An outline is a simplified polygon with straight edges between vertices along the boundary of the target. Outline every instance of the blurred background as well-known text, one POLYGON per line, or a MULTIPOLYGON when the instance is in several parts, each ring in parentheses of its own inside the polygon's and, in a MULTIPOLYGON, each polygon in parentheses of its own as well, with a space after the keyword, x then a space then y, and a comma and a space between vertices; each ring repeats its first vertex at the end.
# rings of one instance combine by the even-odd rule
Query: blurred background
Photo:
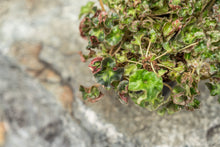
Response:
MULTIPOLYGON (((162 117, 153 112, 149 112, 145 109, 137 107, 130 101, 128 105, 123 105, 117 100, 117 96, 111 91, 106 91, 105 97, 97 103, 93 104, 81 101, 81 96, 78 90, 80 84, 87 86, 91 85, 94 81, 88 67, 88 63, 81 63, 78 51, 86 52, 85 48, 88 43, 80 37, 78 28, 80 20, 78 18, 80 7, 86 4, 89 0, 0 0, 0 147, 146 147, 204 147, 208 146, 215 147, 220 147, 220 106, 217 102, 217 98, 209 95, 207 90, 202 83, 200 84, 202 104, 200 109, 193 112, 182 111, 175 114, 162 117)), ((96 2, 99 0, 92 0, 96 2)))

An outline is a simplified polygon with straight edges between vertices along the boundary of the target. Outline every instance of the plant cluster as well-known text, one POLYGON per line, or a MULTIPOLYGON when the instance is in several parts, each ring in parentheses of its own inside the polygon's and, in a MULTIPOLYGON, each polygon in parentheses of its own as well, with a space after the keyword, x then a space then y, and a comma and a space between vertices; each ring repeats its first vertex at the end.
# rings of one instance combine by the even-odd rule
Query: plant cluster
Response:
MULTIPOLYGON (((119 100, 123 103, 128 103, 129 99, 133 100, 137 105, 147 108, 151 111, 156 111, 162 115, 166 112, 171 114, 181 109, 192 110, 200 108, 198 84, 201 80, 208 80, 206 84, 209 89, 212 96, 218 95, 220 100, 220 1, 210 0, 112 0, 100 1, 101 9, 96 6, 91 1, 81 8, 80 18, 84 16, 80 24, 80 32, 82 37, 88 40, 88 55, 84 55, 80 53, 83 61, 93 58, 89 65, 97 82, 102 85, 107 89, 112 88, 119 94, 119 100)), ((83 98, 95 103, 102 95, 98 86, 93 86, 89 88, 80 85, 80 90, 83 94, 83 98)))

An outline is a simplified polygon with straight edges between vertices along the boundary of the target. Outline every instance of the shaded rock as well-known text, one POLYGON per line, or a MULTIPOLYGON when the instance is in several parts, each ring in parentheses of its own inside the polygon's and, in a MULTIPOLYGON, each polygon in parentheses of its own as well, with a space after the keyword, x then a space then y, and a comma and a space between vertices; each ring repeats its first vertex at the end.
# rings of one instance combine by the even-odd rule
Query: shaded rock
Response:
POLYGON ((220 146, 220 140, 219 142, 220 138, 220 124, 218 125, 216 125, 208 129, 207 133, 207 137, 206 135, 208 144, 210 147, 215 147, 220 146))
MULTIPOLYGON (((40 86, 38 82, 35 81, 26 75, 16 64, 12 62, 6 57, 0 56, 0 64, 1 68, 0 73, 0 102, 1 100, 0 107, 0 122, 4 121, 8 124, 9 128, 7 131, 7 135, 5 143, 5 147, 14 147, 12 146, 21 147, 31 147, 29 146, 44 147, 61 147, 59 146, 66 147, 75 146, 84 147, 95 146, 100 147, 104 145, 108 146, 110 145, 115 146, 119 145, 126 146, 132 145, 124 139, 123 136, 117 136, 116 132, 111 131, 115 129, 110 127, 112 125, 106 124, 106 129, 101 131, 94 128, 96 126, 87 121, 89 119, 85 118, 84 120, 78 120, 66 113, 60 104, 56 100, 53 96, 40 86), (87 126, 91 127, 85 127, 78 122, 87 122, 87 126)), ((98 122, 98 118, 96 124, 102 127, 102 122, 98 122)))
POLYGON ((1 68, 0 73, 0 96, 0 110, 2 115, 1 118, 8 124, 9 128, 7 135, 5 147, 19 146, 26 147, 32 146, 41 147, 62 146, 66 147, 73 146, 89 146, 91 143, 91 139, 88 133, 75 122, 71 118, 55 100, 51 94, 46 91, 35 81, 29 78, 16 64, 12 63, 9 59, 4 57, 0 54, 0 64, 1 68))

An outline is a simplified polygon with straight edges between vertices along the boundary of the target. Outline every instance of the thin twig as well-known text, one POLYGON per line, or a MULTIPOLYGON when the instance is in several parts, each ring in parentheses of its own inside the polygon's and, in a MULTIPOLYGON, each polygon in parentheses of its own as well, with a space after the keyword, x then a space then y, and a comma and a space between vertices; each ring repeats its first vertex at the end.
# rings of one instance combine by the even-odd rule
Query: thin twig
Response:
POLYGON ((154 68, 153 63, 152 65, 152 61, 150 64, 154 72, 154 73, 158 75, 154 68))
POLYGON ((123 43, 122 41, 117 49, 112 55, 113 56, 118 53, 118 52, 121 48, 121 46, 123 43))
POLYGON ((164 67, 171 70, 175 70, 170 67, 166 66, 162 64, 156 64, 159 66, 164 67))
POLYGON ((112 46, 109 53, 111 56, 114 49, 115 46, 112 46))
POLYGON ((147 50, 145 57, 147 58, 148 54, 151 44, 151 40, 149 40, 149 42, 147 50))
POLYGON ((128 60, 127 61, 127 62, 134 63, 138 64, 143 65, 142 63, 134 61, 128 60))
POLYGON ((195 71, 195 69, 194 67, 191 73, 191 75, 193 75, 195 71))
POLYGON ((164 85, 170 89, 171 93, 173 93, 173 90, 171 86, 165 83, 163 83, 164 85))
POLYGON ((167 54, 168 53, 170 52, 168 51, 165 52, 159 56, 154 59, 154 60, 158 59, 163 56, 167 54))
POLYGON ((142 57, 143 57, 143 50, 140 44, 140 48, 142 57))
POLYGON ((215 3, 216 0, 209 0, 211 1, 207 2, 206 3, 203 7, 201 12, 204 12, 206 10, 212 9, 211 8, 215 3))
POLYGON ((193 43, 177 51, 180 52, 188 48, 198 44, 200 42, 197 42, 193 43))
POLYGON ((169 102, 170 100, 170 95, 168 98, 156 107, 155 110, 156 110, 163 105, 169 102))
POLYGON ((103 6, 103 1, 101 0, 99 0, 99 2, 102 8, 102 11, 105 11, 104 4, 103 6))

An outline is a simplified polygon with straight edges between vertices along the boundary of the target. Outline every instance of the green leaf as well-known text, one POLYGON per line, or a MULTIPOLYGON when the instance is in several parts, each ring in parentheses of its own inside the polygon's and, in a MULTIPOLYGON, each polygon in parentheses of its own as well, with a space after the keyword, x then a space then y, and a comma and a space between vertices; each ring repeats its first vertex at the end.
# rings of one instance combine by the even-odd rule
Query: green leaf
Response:
POLYGON ((151 42, 154 43, 156 42, 157 37, 156 33, 154 29, 151 29, 149 33, 151 42))
POLYGON ((169 0, 169 3, 173 5, 179 5, 181 2, 181 0, 169 0))
POLYGON ((168 105, 167 108, 167 112, 168 114, 172 114, 180 110, 180 107, 177 105, 172 103, 168 105))
POLYGON ((196 99, 195 99, 190 103, 188 104, 187 109, 193 111, 191 110, 198 109, 200 108, 200 101, 196 99))
MULTIPOLYGON (((165 37, 172 35, 173 36, 175 32, 175 31, 179 30, 179 27, 180 29, 182 24, 179 19, 176 19, 176 20, 171 23, 172 22, 169 22, 165 23, 164 27, 163 28, 163 33, 164 37, 165 37)), ((168 40, 171 38, 169 36, 169 39, 168 40)))
POLYGON ((127 16, 132 17, 132 18, 135 17, 136 13, 136 9, 134 8, 128 8, 127 12, 127 16))
POLYGON ((185 64, 184 66, 183 62, 178 62, 177 65, 178 66, 174 68, 175 71, 179 73, 181 73, 185 71, 185 64))
POLYGON ((83 99, 86 100, 87 100, 91 102, 95 102, 99 100, 103 94, 100 92, 97 86, 94 86, 87 88, 81 85, 80 84, 80 89, 79 89, 82 94, 83 99))
POLYGON ((199 43, 194 49, 195 52, 198 53, 206 52, 208 50, 207 46, 204 41, 203 41, 199 42, 199 43))
POLYGON ((119 18, 118 14, 114 13, 111 14, 111 15, 107 17, 104 23, 105 27, 107 27, 109 29, 113 28, 113 27, 115 23, 114 22, 118 20, 119 20, 119 18))
POLYGON ((134 37, 134 40, 130 43, 141 46, 141 40, 142 38, 145 34, 141 32, 136 33, 133 37, 134 37))
POLYGON ((166 66, 172 68, 174 68, 176 64, 175 61, 167 60, 168 61, 163 61, 160 63, 166 66))
POLYGON ((137 32, 138 30, 138 26, 140 25, 140 21, 138 19, 137 21, 133 21, 129 27, 127 28, 132 32, 137 32))
POLYGON ((173 92, 174 94, 183 93, 185 92, 185 90, 182 86, 178 85, 177 85, 173 88, 173 92))
POLYGON ((141 101, 150 100, 156 99, 158 95, 162 90, 163 86, 163 82, 161 77, 157 77, 157 76, 154 72, 150 72, 146 70, 142 69, 139 69, 132 74, 129 79, 129 85, 128 89, 131 91, 143 91, 146 93, 140 97, 138 101, 138 105, 139 103, 140 105, 141 101))
POLYGON ((126 80, 124 80, 120 82, 118 86, 118 91, 122 93, 127 92, 128 92, 128 91, 127 87, 129 82, 126 80))
POLYGON ((169 52, 173 50, 172 49, 169 44, 169 42, 166 42, 162 44, 164 49, 169 52))
POLYGON ((119 96, 120 98, 119 99, 122 104, 127 104, 128 102, 129 95, 128 92, 128 81, 124 80, 120 82, 117 89, 118 91, 119 96))
POLYGON ((163 116, 164 116, 164 115, 166 112, 166 108, 161 108, 163 109, 159 109, 157 112, 158 115, 163 116))
POLYGON ((133 21, 132 17, 124 17, 126 18, 122 18, 120 21, 120 24, 118 25, 122 26, 122 28, 126 26, 129 26, 133 21))
POLYGON ((209 17, 206 17, 203 19, 204 23, 203 24, 206 29, 209 30, 213 30, 217 24, 216 20, 213 20, 213 19, 209 17))
POLYGON ((160 9, 164 7, 164 3, 163 0, 153 0, 155 1, 150 1, 150 4, 149 5, 152 10, 153 8, 156 9, 160 9))
POLYGON ((134 49, 134 45, 129 42, 124 42, 122 46, 122 48, 126 50, 130 50, 134 49))
POLYGON ((131 74, 137 70, 137 66, 134 64, 130 64, 125 66, 125 70, 124 75, 126 76, 130 76, 131 74))
POLYGON ((88 33, 92 36, 96 36, 97 38, 100 42, 104 41, 105 35, 104 30, 102 29, 95 28, 93 29, 88 33))
POLYGON ((83 15, 93 12, 93 10, 92 9, 95 3, 93 2, 88 2, 86 5, 81 7, 81 11, 80 12, 79 17, 80 19, 83 15))
POLYGON ((158 75, 161 76, 165 74, 168 70, 161 69, 158 71, 158 75))
POLYGON ((107 35, 105 39, 106 39, 107 43, 112 46, 114 46, 118 44, 122 39, 124 35, 123 31, 120 29, 119 30, 119 26, 116 26, 112 28, 111 32, 107 35))
POLYGON ((166 37, 170 35, 173 31, 173 27, 171 22, 167 22, 164 26, 163 29, 163 33, 164 37, 166 37))
POLYGON ((193 43, 198 39, 202 39, 206 36, 205 35, 202 29, 197 28, 193 26, 186 28, 185 34, 184 35, 182 31, 181 35, 182 33, 182 39, 185 44, 189 44, 193 43))
POLYGON ((116 66, 115 62, 112 58, 108 57, 106 58, 102 61, 102 66, 101 70, 94 75, 94 78, 95 76, 97 82, 103 85, 108 88, 112 87, 111 86, 111 83, 114 81, 120 81, 124 72, 124 69, 123 68, 113 69, 117 67, 116 66))
POLYGON ((214 31, 208 31, 207 34, 209 34, 211 38, 211 42, 213 43, 214 42, 219 42, 220 40, 220 31, 216 30, 214 31))
POLYGON ((220 95, 220 83, 214 83, 208 82, 210 83, 205 83, 208 88, 210 91, 211 96, 213 96, 220 95))
POLYGON ((127 58, 125 50, 124 52, 123 50, 121 54, 117 54, 115 55, 116 57, 117 63, 122 63, 127 61, 127 58))

